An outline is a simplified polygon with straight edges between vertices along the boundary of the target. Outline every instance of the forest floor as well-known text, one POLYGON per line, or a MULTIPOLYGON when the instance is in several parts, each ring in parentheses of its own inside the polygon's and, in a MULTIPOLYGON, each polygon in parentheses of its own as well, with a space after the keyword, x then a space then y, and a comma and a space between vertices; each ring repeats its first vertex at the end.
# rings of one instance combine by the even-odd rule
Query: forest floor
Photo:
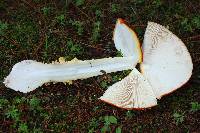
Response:
POLYGON ((197 0, 181 0, 178 2, 174 0, 138 0, 76 0, 68 5, 67 0, 0 0, 0 88, 0 132, 31 132, 35 133, 46 132, 114 132, 118 133, 123 132, 127 133, 132 132, 181 132, 200 132, 200 2, 197 0), (191 54, 193 60, 194 66, 193 74, 189 82, 170 95, 165 96, 158 101, 158 105, 153 108, 139 111, 135 110, 129 111, 112 106, 103 102, 98 99, 110 85, 126 76, 129 71, 118 72, 81 80, 73 81, 73 84, 67 85, 60 83, 44 85, 31 92, 24 94, 5 87, 3 83, 4 78, 9 74, 13 65, 20 61, 30 59, 48 63, 56 60, 60 57, 65 57, 66 61, 75 58, 82 59, 80 60, 113 57, 118 55, 112 39, 113 31, 117 18, 124 18, 128 24, 138 35, 141 43, 142 42, 146 26, 148 21, 156 22, 167 27, 183 41, 191 54))

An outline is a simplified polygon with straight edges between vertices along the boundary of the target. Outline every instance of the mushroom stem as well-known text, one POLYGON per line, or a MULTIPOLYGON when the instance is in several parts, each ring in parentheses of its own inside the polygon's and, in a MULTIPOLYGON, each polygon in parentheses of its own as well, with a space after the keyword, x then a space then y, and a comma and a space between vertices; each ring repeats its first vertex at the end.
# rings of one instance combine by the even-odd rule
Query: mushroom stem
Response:
POLYGON ((61 64, 62 63, 56 64, 46 64, 39 62, 38 62, 31 60, 25 60, 16 64, 12 69, 11 73, 5 78, 4 84, 8 87, 17 91, 19 90, 20 91, 25 93, 33 90, 47 82, 65 82, 69 80, 72 80, 83 79, 95 76, 101 75, 105 72, 108 73, 125 70, 134 68, 138 61, 135 57, 113 57, 115 58, 110 58, 87 60, 83 61, 79 60, 75 61, 71 61, 61 64))
POLYGON ((46 67, 43 71, 42 69, 42 73, 52 81, 59 82, 65 82, 66 80, 70 80, 85 79, 91 77, 100 75, 104 74, 104 70, 107 74, 108 73, 125 70, 129 69, 133 69, 137 63, 138 62, 134 62, 134 58, 128 57, 117 57, 113 58, 108 58, 92 60, 80 61, 64 64, 42 64, 47 66, 46 67))

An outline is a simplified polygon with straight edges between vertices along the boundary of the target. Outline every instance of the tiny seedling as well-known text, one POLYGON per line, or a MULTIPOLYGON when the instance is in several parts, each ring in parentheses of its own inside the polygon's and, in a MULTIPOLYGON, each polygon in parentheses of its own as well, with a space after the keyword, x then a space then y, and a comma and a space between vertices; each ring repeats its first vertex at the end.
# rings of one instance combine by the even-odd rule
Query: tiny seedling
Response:
POLYGON ((88 128, 88 133, 93 133, 96 128, 98 128, 99 124, 99 120, 95 118, 92 118, 92 119, 89 124, 89 128, 88 126, 89 130, 88 128))
POLYGON ((69 23, 73 26, 74 26, 77 31, 78 36, 79 35, 82 35, 84 31, 83 24, 84 23, 80 21, 70 20, 69 23))
POLYGON ((50 14, 51 8, 52 7, 44 7, 41 9, 43 14, 46 16, 50 14))
POLYGON ((58 16, 56 16, 56 18, 57 22, 62 25, 65 25, 65 16, 66 15, 62 14, 58 16))
POLYGON ((106 88, 108 87, 108 83, 107 82, 103 80, 100 84, 101 87, 105 89, 106 88))
POLYGON ((115 133, 122 133, 122 130, 120 126, 116 128, 115 133))
POLYGON ((98 21, 94 23, 93 27, 92 34, 91 38, 92 42, 97 42, 100 37, 101 25, 101 23, 102 22, 98 21))
POLYGON ((196 111, 200 110, 200 104, 197 102, 191 102, 191 110, 192 112, 196 112, 196 111))
POLYGON ((95 12, 96 17, 99 18, 103 16, 102 12, 100 11, 102 10, 97 9, 95 12))
POLYGON ((183 31, 192 32, 193 28, 192 30, 192 26, 190 20, 187 18, 183 18, 181 22, 181 27, 185 30, 183 31))
POLYGON ((126 112, 126 117, 131 118, 134 116, 135 116, 134 112, 129 110, 126 112))
POLYGON ((14 106, 9 106, 9 107, 6 113, 5 114, 7 118, 11 118, 12 120, 19 121, 20 117, 20 113, 18 109, 13 105, 14 106))
POLYGON ((2 98, 0 98, 0 109, 4 108, 3 107, 8 105, 9 103, 10 102, 6 99, 2 98))
POLYGON ((75 5, 78 6, 82 6, 84 4, 85 0, 75 0, 75 5))
POLYGON ((28 132, 28 127, 27 123, 20 123, 18 129, 19 132, 24 133, 28 133, 29 131, 28 132))
POLYGON ((0 21, 0 35, 4 35, 6 30, 8 29, 8 23, 0 21))
POLYGON ((101 129, 101 132, 104 133, 111 130, 110 126, 113 124, 117 124, 117 118, 114 116, 104 116, 103 119, 101 117, 100 120, 101 118, 104 123, 104 125, 101 129))
POLYGON ((39 99, 35 97, 31 98, 29 101, 29 105, 32 110, 37 109, 41 108, 40 107, 40 99, 39 99))
POLYGON ((177 125, 181 124, 184 120, 184 116, 185 118, 184 113, 181 113, 175 112, 173 115, 175 122, 176 126, 177 125))
POLYGON ((112 13, 116 13, 119 12, 120 8, 120 5, 118 4, 112 4, 111 7, 111 11, 112 13))
POLYGON ((83 46, 82 48, 81 45, 74 43, 72 39, 68 39, 66 43, 67 51, 68 51, 68 55, 72 56, 74 59, 75 56, 83 54, 84 50, 83 46))

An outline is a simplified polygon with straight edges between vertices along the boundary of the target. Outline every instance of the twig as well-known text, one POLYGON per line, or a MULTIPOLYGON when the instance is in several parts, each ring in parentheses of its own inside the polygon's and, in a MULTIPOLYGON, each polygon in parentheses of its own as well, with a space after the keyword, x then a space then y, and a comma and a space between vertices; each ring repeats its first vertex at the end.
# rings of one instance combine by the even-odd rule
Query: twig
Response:
POLYGON ((193 36, 189 37, 183 39, 185 40, 191 40, 196 39, 200 40, 200 35, 194 35, 196 36, 193 36))

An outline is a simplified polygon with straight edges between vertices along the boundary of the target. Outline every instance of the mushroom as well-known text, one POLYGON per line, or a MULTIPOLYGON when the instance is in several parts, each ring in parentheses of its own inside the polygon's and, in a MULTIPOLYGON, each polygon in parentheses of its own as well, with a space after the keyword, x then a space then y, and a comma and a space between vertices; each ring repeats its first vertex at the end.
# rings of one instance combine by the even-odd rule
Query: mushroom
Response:
POLYGON ((189 52, 188 52, 187 48, 183 42, 175 35, 170 31, 164 27, 156 23, 152 22, 148 22, 148 25, 144 36, 143 47, 143 61, 140 66, 141 70, 141 72, 148 80, 152 86, 153 90, 155 93, 157 98, 161 98, 162 96, 172 92, 179 88, 187 82, 190 78, 192 74, 193 66, 192 60, 189 52))
MULTIPOLYGON (((88 60, 83 61, 79 60, 74 60, 67 62, 60 61, 60 63, 46 64, 32 60, 25 60, 18 63, 13 66, 12 70, 9 75, 5 78, 4 82, 5 86, 12 89, 16 91, 19 91, 25 93, 32 91, 45 83, 52 82, 65 82, 71 80, 83 79, 95 76, 101 75, 104 73, 100 70, 102 70, 108 73, 125 70, 129 69, 133 69, 138 62, 140 61, 139 56, 135 56, 138 55, 133 53, 129 56, 125 57, 119 57, 88 60)), ((130 39, 128 43, 122 41, 124 46, 125 45, 131 46, 130 48, 135 45, 139 45, 132 39, 130 39)), ((120 18, 117 22, 115 29, 119 29, 117 27, 122 24, 120 18)), ((131 38, 135 38, 137 41, 137 37, 133 34, 131 38)), ((116 40, 116 37, 120 37, 118 36, 114 36, 114 40, 116 40)), ((118 33, 117 30, 114 34, 118 33)), ((119 27, 123 28, 123 25, 119 27)))
MULTIPOLYGON (((105 92, 99 99, 103 101, 121 108, 130 109, 135 109, 148 108, 156 105, 157 103, 156 98, 160 98, 164 95, 174 91, 188 81, 191 76, 193 67, 192 60, 190 55, 185 45, 179 38, 164 27, 158 24, 152 22, 148 22, 148 25, 144 36, 143 47, 143 61, 140 65, 141 73, 134 68, 132 72, 125 78, 109 87, 105 92)), ((123 36, 125 41, 129 36, 123 36)), ((124 53, 130 49, 125 50, 124 48, 124 53)), ((119 46, 123 46, 120 43, 119 46)), ((126 55, 126 53, 123 54, 126 55)))

